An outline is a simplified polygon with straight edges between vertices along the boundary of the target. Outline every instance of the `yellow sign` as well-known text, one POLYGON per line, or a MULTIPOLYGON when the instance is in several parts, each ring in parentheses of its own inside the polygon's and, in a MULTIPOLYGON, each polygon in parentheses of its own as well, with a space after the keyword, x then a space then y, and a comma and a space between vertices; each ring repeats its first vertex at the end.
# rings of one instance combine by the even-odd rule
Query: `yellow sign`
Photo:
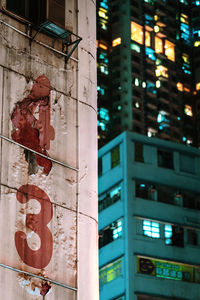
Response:
POLYGON ((122 259, 119 259, 115 261, 114 262, 107 265, 101 268, 99 272, 99 281, 100 287, 109 282, 121 276, 122 276, 122 259))
POLYGON ((140 257, 137 257, 137 272, 140 273, 153 276, 182 281, 199 282, 200 284, 200 268, 188 265, 177 263, 165 261, 140 257))

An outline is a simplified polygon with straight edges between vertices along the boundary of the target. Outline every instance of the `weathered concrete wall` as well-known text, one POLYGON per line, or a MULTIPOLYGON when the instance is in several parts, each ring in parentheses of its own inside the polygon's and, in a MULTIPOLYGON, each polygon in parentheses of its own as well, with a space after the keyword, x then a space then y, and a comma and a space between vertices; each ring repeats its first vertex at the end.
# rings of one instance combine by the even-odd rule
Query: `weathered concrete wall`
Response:
MULTIPOLYGON (((64 56, 58 54, 34 41, 31 44, 29 39, 5 24, 11 25, 22 32, 26 33, 28 27, 1 12, 0 17, 0 36, 0 132, 1 136, 0 143, 0 189, 1 194, 0 209, 0 298, 15 299, 42 299, 44 294, 45 299, 94 300, 98 299, 97 220, 97 172, 96 155, 97 151, 96 116, 96 59, 95 36, 95 3, 90 0, 79 1, 79 3, 68 1, 69 27, 83 39, 73 55, 78 61, 70 59, 66 65, 64 56), (18 145, 2 138, 6 137, 12 140, 58 161, 54 162, 24 149, 18 145), (42 276, 50 281, 38 279, 33 275, 42 276), (56 282, 62 283, 60 287, 56 282)), ((39 32, 36 39, 60 50, 61 46, 59 42, 39 32)))

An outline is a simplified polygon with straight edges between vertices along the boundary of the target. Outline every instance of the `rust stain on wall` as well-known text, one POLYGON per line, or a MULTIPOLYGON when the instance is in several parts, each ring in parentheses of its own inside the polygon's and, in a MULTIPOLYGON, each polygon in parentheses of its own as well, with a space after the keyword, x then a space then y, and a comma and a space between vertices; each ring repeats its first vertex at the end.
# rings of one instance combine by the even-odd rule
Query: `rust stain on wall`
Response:
MULTIPOLYGON (((44 75, 42 75, 37 78, 35 83, 32 88, 29 95, 21 101, 19 101, 13 111, 11 118, 13 124, 15 128, 12 134, 13 140, 29 148, 45 155, 48 155, 47 149, 48 151, 50 148, 50 140, 53 140, 55 136, 54 128, 50 124, 50 80, 44 75)), ((34 163, 42 167, 43 167, 43 172, 48 175, 52 167, 52 162, 47 159, 29 152, 30 151, 25 150, 26 159, 29 163, 29 173, 31 174, 35 172, 34 163)))

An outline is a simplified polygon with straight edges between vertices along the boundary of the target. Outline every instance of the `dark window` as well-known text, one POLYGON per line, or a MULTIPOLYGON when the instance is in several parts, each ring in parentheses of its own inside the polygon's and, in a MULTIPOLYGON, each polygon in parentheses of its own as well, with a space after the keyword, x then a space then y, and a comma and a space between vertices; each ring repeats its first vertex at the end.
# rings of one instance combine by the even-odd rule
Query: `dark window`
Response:
POLYGON ((170 245, 180 247, 184 247, 184 230, 183 228, 179 226, 172 225, 168 224, 170 225, 165 225, 165 231, 164 229, 165 235, 165 243, 166 245, 170 245))
POLYGON ((190 155, 180 154, 180 170, 185 172, 192 173, 194 174, 195 172, 195 157, 189 156, 190 155))
POLYGON ((173 159, 173 152, 162 150, 158 150, 158 166, 161 167, 172 169, 174 168, 173 159))
POLYGON ((136 182, 136 197, 147 199, 149 198, 148 195, 148 184, 144 183, 142 183, 136 182))
POLYGON ((20 16, 25 18, 29 18, 30 16, 30 0, 14 0, 16 1, 11 0, 7 0, 6 3, 6 8, 14 13, 15 13, 20 16))
POLYGON ((113 188, 105 193, 103 195, 99 196, 99 212, 100 212, 110 206, 115 203, 121 199, 121 186, 115 186, 117 187, 113 188))
POLYGON ((111 150, 111 168, 113 168, 118 165, 120 164, 120 146, 119 146, 115 147, 115 148, 111 150))
POLYGON ((194 245, 198 245, 198 236, 196 231, 194 230, 187 230, 187 240, 188 244, 194 245))
POLYGON ((173 231, 172 236, 172 244, 173 246, 184 247, 184 231, 182 227, 178 226, 173 226, 172 229, 173 227, 172 233, 173 231))
POLYGON ((102 158, 99 158, 98 161, 98 176, 102 176, 102 158))
POLYGON ((162 202, 170 204, 174 204, 174 200, 175 190, 167 186, 162 186, 158 185, 157 188, 157 197, 159 202, 162 202))
POLYGON ((38 23, 41 19, 44 14, 45 10, 45 1, 43 0, 33 0, 35 1, 27 0, 14 0, 16 1, 11 0, 7 0, 6 3, 6 9, 14 13, 19 16, 36 23, 38 23))
POLYGON ((143 151, 143 144, 137 142, 136 141, 134 145, 135 147, 135 161, 138 162, 144 162, 143 151))
POLYGON ((46 4, 46 0, 14 0, 16 1, 11 0, 7 0, 6 3, 6 9, 25 19, 26 19, 36 24, 40 24, 47 20, 54 22, 59 26, 65 26, 65 0, 49 0, 46 4))

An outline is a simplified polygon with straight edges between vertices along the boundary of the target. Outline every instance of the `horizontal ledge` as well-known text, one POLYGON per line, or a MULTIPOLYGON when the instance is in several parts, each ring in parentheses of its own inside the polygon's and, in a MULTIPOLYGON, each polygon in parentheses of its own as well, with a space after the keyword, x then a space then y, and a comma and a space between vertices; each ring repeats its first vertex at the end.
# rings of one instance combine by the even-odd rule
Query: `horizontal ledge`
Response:
POLYGON ((0 267, 1 267, 17 272, 25 274, 30 276, 33 277, 43 280, 47 281, 59 286, 72 290, 76 292, 77 290, 77 288, 74 288, 70 286, 56 281, 48 278, 46 278, 42 276, 37 275, 26 271, 23 271, 17 268, 11 267, 7 265, 0 263, 0 267))
POLYGON ((12 143, 24 149, 28 150, 33 153, 34 153, 51 161, 56 163, 73 170, 75 171, 79 171, 80 170, 69 165, 54 159, 47 156, 32 149, 21 144, 16 142, 13 140, 2 135, 0 135, 0 138, 12 143))

